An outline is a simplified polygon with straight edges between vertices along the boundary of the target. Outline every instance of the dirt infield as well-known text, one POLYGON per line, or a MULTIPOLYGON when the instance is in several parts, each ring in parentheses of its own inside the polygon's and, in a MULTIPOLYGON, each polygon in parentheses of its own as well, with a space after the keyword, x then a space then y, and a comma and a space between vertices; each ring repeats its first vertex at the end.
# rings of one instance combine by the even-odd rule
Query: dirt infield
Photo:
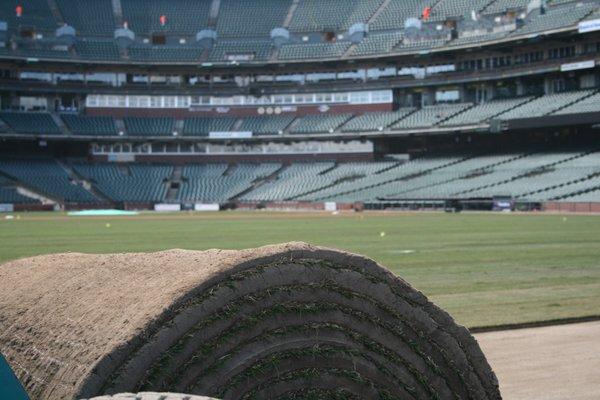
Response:
POLYGON ((507 400, 530 400, 534 399, 547 400, 600 400, 600 321, 586 323, 484 333, 475 336, 498 377, 503 398, 507 400))
POLYGON ((60 399, 126 392, 167 391, 204 395, 225 399, 328 398, 378 398, 395 399, 448 398, 499 399, 497 380, 471 334, 411 286, 371 260, 348 253, 296 243, 239 251, 208 250, 204 252, 176 250, 156 253, 99 255, 69 254, 43 256, 11 262, 0 266, 0 347, 33 399, 60 399))

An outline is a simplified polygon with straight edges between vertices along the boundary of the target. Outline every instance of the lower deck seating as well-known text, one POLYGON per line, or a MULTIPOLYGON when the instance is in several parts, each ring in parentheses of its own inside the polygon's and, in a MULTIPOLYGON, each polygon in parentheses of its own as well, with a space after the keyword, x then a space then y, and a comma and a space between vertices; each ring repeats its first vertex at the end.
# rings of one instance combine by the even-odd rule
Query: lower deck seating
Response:
POLYGON ((561 200, 571 202, 600 202, 600 185, 595 189, 591 190, 582 192, 565 197, 561 198, 561 200))
POLYGON ((276 163, 264 163, 262 164, 241 164, 230 167, 224 164, 188 165, 183 170, 183 176, 185 179, 179 193, 179 201, 193 203, 199 202, 210 203, 223 203, 241 194, 252 187, 253 182, 271 175, 281 168, 281 165, 276 163))
POLYGON ((335 164, 331 162, 320 162, 318 163, 295 163, 285 169, 281 172, 276 180, 263 184, 242 197, 242 201, 284 201, 307 191, 312 182, 321 174, 333 168, 335 164))
POLYGON ((600 153, 571 152, 555 153, 487 155, 450 160, 444 164, 431 168, 430 160, 426 159, 413 161, 388 170, 372 178, 335 186, 325 191, 314 193, 314 199, 324 201, 377 201, 385 199, 415 200, 489 198, 504 196, 531 201, 546 201, 585 191, 600 184, 600 153), (425 163, 426 168, 418 170, 411 166, 416 163, 425 163))
POLYGON ((40 159, 36 158, 28 159, 22 159, 4 158, 0 157, 0 172, 13 179, 23 186, 53 200, 69 203, 99 203, 100 200, 80 184, 73 181, 65 170, 56 161, 49 159, 40 159))
POLYGON ((36 199, 26 196, 18 192, 17 186, 15 182, 4 177, 0 175, 0 204, 28 204, 39 203, 36 199))
POLYGON ((35 199, 25 196, 19 193, 16 188, 0 186, 0 204, 33 204, 38 202, 35 199))
POLYGON ((117 202, 136 203, 151 203, 164 201, 167 191, 166 181, 172 173, 174 167, 163 165, 155 165, 135 164, 127 165, 105 164, 92 164, 85 162, 77 162, 73 164, 73 169, 82 176, 90 180, 95 187, 103 194, 112 200, 117 202))
POLYGON ((104 197, 118 203, 150 204, 171 201, 179 203, 223 203, 234 200, 244 202, 330 201, 346 203, 360 202, 373 203, 394 199, 399 200, 489 199, 499 196, 506 196, 525 201, 600 201, 596 195, 600 186, 600 152, 585 150, 578 151, 438 156, 423 157, 406 162, 395 159, 366 162, 297 162, 287 166, 279 163, 203 164, 189 164, 181 169, 180 185, 173 188, 170 184, 179 174, 172 165, 128 163, 124 164, 75 161, 62 165, 53 159, 0 157, 0 203, 24 203, 37 201, 17 192, 18 186, 50 199, 68 203, 100 203, 104 197), (82 181, 93 186, 86 189, 82 181), (74 173, 69 176, 69 167, 74 173))

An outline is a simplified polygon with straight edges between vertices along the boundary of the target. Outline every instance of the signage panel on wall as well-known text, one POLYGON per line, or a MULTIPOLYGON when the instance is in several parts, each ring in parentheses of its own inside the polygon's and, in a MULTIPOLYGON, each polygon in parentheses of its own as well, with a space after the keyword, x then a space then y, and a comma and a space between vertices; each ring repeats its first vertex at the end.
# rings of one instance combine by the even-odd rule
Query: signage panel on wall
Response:
POLYGON ((210 132, 209 134, 209 138, 214 139, 241 139, 252 138, 253 134, 251 131, 224 131, 222 132, 216 131, 214 132, 210 132))

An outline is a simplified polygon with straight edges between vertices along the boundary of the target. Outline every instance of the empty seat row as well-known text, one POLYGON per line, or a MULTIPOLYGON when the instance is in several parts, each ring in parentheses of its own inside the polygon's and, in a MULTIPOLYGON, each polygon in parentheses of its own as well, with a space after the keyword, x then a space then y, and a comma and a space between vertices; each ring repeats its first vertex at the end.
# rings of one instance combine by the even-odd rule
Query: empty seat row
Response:
POLYGON ((115 202, 150 204, 171 200, 183 203, 203 202, 220 203, 235 200, 246 202, 317 201, 356 202, 376 202, 388 200, 470 199, 506 196, 527 201, 600 201, 595 195, 600 187, 600 152, 564 151, 552 153, 473 155, 419 158, 407 162, 391 159, 383 161, 338 163, 328 162, 300 162, 285 166, 278 163, 204 164, 186 165, 181 172, 180 186, 169 193, 169 183, 177 175, 172 165, 96 163, 72 161, 67 165, 74 171, 69 173, 65 165, 51 159, 1 157, 0 162, 0 203, 31 203, 39 201, 23 193, 23 188, 47 198, 67 203, 101 203, 103 197, 115 202))
POLYGON ((77 162, 72 164, 74 170, 87 179, 104 195, 116 202, 141 203, 150 203, 161 202, 165 200, 167 189, 166 181, 171 175, 173 170, 173 166, 136 164, 119 166, 114 164, 92 164, 84 162, 77 162))
POLYGON ((280 116, 256 116, 244 118, 239 129, 241 131, 249 131, 257 135, 277 135, 284 131, 292 122, 296 117, 289 115, 282 115, 280 116))
POLYGON ((220 3, 219 14, 217 22, 217 31, 220 36, 227 37, 245 37, 249 36, 268 37, 272 29, 283 26, 284 21, 292 4, 292 0, 280 0, 276 1, 268 0, 253 0, 250 6, 247 0, 222 0, 220 3))
POLYGON ((508 110, 530 101, 532 97, 527 97, 523 98, 519 98, 502 100, 489 101, 475 106, 465 111, 458 114, 442 123, 441 126, 456 126, 481 123, 486 122, 490 119, 508 110))
POLYGON ((127 117, 123 119, 128 134, 134 136, 172 136, 174 129, 174 119, 170 118, 162 118, 158 117, 152 118, 147 118, 127 117))
POLYGON ((353 118, 344 125, 341 129, 344 132, 362 132, 381 131, 415 111, 415 108, 403 108, 393 112, 369 112, 353 118))
POLYGON ((265 163, 261 164, 239 164, 231 169, 225 164, 188 165, 184 168, 183 173, 184 180, 178 195, 178 200, 182 202, 190 202, 223 203, 237 196, 250 189, 255 181, 271 175, 281 168, 281 164, 273 163, 265 163))
POLYGON ((403 32, 394 32, 390 33, 374 33, 367 36, 358 44, 356 46, 352 52, 352 56, 364 56, 390 53, 400 42, 403 37, 403 32))
POLYGON ((29 204, 38 203, 38 201, 34 198, 24 195, 20 193, 15 182, 4 177, 0 174, 0 204, 29 204))
POLYGON ((56 161, 49 159, 22 159, 0 158, 0 172, 19 182, 23 186, 36 192, 50 199, 68 203, 98 203, 101 201, 89 191, 84 188, 81 184, 73 180, 68 174, 56 161))
POLYGON ((504 120, 535 117, 540 117, 551 113, 570 104, 575 103, 592 94, 593 90, 581 90, 583 91, 578 91, 550 94, 539 97, 520 106, 499 115, 498 118, 504 120))
POLYGON ((292 125, 290 129, 290 133, 295 134, 332 133, 353 116, 349 114, 325 115, 327 114, 320 115, 316 115, 311 115, 299 118, 292 125))
POLYGON ((402 119, 391 127, 396 129, 405 129, 426 128, 434 126, 460 112, 470 108, 472 104, 462 104, 453 104, 429 106, 424 107, 402 119))
POLYGON ((199 31, 207 27, 211 5, 212 1, 184 0, 120 0, 123 14, 123 19, 129 23, 129 27, 135 32, 142 34, 148 34, 158 32, 167 32, 174 35, 194 35, 199 31), (160 18, 163 14, 167 18, 165 26, 161 25, 160 18))
POLYGON ((56 135, 61 134, 61 131, 49 113, 33 113, 11 112, 1 112, 0 117, 9 127, 17 133, 29 134, 33 134, 56 135))
POLYGON ((519 29, 512 33, 512 35, 521 35, 547 31, 575 25, 581 20, 590 14, 594 10, 594 5, 578 3, 565 7, 549 8, 543 15, 538 11, 534 11, 529 15, 525 24, 519 29))
POLYGON ((63 114, 62 118, 71 133, 75 135, 98 136, 112 136, 118 134, 114 119, 111 117, 99 117, 85 116, 74 114, 63 114))
POLYGON ((366 23, 369 19, 380 7, 384 1, 382 0, 330 0, 326 1, 318 0, 301 0, 296 9, 290 24, 290 30, 296 32, 317 32, 330 31, 337 32, 346 30, 355 23, 366 23))
POLYGON ((341 57, 350 46, 350 42, 334 42, 332 43, 297 44, 291 44, 282 46, 279 52, 279 60, 299 60, 341 57))

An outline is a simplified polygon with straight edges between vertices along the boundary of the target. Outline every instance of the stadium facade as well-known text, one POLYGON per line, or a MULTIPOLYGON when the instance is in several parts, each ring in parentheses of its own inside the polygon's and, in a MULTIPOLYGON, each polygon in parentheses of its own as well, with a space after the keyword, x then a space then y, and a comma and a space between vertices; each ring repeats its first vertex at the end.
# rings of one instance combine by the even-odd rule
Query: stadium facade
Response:
POLYGON ((600 124, 600 1, 458 0, 168 0, 13 0, 0 3, 0 208, 4 210, 119 207, 124 208, 203 208, 207 204, 241 208, 272 207, 364 207, 440 208, 447 207, 600 210, 600 156, 597 137, 600 124))

